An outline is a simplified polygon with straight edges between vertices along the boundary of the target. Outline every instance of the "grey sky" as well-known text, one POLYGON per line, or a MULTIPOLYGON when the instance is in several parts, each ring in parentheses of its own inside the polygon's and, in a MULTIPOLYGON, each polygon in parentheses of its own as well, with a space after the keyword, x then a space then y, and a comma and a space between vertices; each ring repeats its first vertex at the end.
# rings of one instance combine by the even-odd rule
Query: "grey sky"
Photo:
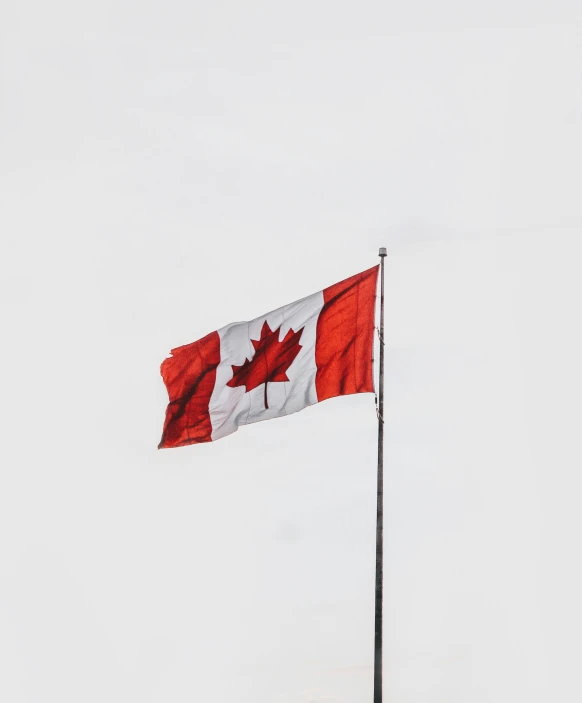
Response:
POLYGON ((288 418, 248 427, 212 445, 157 452, 167 397, 157 369, 170 349, 236 320, 250 319, 374 265, 378 246, 387 246, 387 399, 385 593, 385 698, 394 703, 579 702, 582 569, 580 565, 580 318, 582 45, 580 6, 575 2, 405 3, 126 2, 83 4, 59 1, 6 4, 1 23, 0 167, 2 427, 0 513, 0 699, 12 703, 168 703, 358 703, 371 699, 374 592, 375 415, 372 395, 330 400, 288 418))

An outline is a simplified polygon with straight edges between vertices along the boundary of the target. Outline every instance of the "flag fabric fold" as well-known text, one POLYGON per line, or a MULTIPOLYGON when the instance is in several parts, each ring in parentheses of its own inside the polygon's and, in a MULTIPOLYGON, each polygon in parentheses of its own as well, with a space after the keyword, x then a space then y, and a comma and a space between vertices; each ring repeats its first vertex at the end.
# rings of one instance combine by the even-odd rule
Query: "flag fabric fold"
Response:
POLYGON ((168 391, 169 398, 160 449, 218 440, 236 431, 239 426, 290 414, 328 398, 356 393, 373 392, 373 342, 376 288, 379 267, 376 266, 321 291, 250 321, 230 324, 192 343, 174 349, 161 366, 161 374, 168 391))

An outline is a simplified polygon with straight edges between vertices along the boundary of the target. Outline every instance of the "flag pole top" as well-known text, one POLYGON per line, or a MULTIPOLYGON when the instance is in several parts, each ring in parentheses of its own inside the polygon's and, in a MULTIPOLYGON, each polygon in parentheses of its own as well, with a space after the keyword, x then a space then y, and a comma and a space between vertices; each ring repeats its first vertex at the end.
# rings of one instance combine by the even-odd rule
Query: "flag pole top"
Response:
POLYGON ((386 257, 387 255, 387 251, 385 247, 380 247, 379 250, 379 256, 382 257, 386 257))

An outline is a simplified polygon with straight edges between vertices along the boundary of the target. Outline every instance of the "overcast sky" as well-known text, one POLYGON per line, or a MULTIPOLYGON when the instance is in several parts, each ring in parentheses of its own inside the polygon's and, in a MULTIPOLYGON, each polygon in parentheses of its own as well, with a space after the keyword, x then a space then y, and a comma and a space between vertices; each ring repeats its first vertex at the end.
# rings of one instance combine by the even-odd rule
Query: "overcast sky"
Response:
POLYGON ((582 10, 575 0, 464 2, 209 2, 107 0, 100 2, 5 2, 0 19, 0 288, 2 382, 0 480, 0 699, 9 703, 357 703, 372 701, 376 429, 373 395, 333 399, 283 419, 246 427, 217 443, 157 451, 167 398, 158 367, 171 348, 301 298, 375 264, 378 246, 387 246, 386 302, 385 699, 391 703, 579 703, 582 619, 580 398, 582 394, 580 323, 582 231, 582 10))

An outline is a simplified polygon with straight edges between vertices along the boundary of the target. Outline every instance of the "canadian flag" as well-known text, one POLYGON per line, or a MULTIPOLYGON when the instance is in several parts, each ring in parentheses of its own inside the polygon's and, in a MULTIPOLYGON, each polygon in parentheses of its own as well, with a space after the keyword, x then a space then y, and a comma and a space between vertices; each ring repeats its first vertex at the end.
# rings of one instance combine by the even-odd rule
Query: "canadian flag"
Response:
POLYGON ((374 391, 372 361, 376 287, 379 267, 376 266, 321 291, 250 321, 230 324, 190 344, 173 349, 170 356, 161 364, 161 374, 168 390, 169 398, 160 449, 218 440, 236 431, 239 426, 287 415, 331 397, 374 391))

